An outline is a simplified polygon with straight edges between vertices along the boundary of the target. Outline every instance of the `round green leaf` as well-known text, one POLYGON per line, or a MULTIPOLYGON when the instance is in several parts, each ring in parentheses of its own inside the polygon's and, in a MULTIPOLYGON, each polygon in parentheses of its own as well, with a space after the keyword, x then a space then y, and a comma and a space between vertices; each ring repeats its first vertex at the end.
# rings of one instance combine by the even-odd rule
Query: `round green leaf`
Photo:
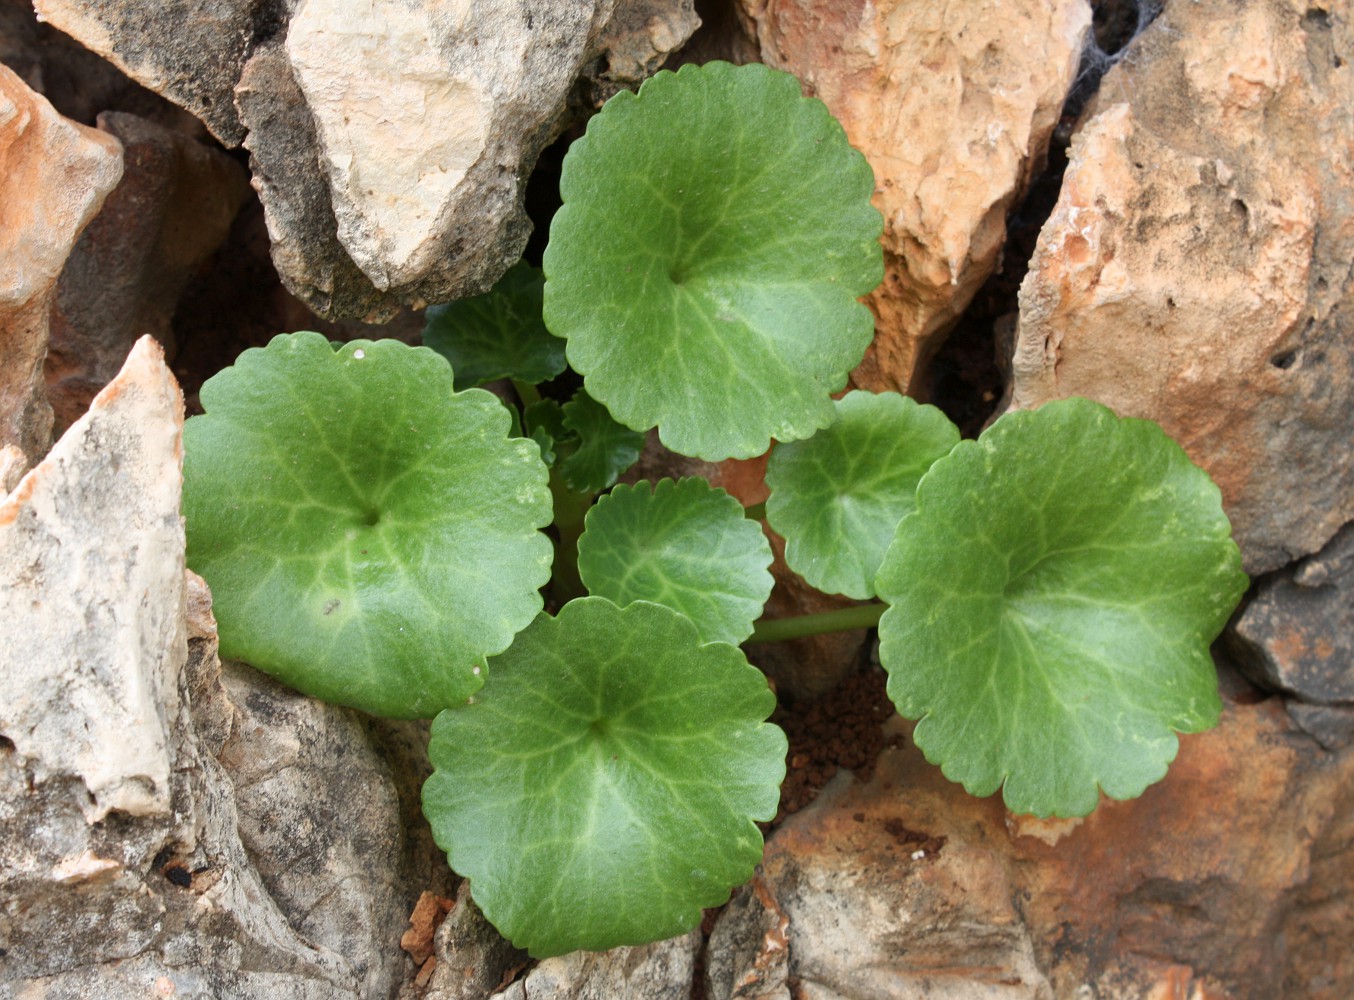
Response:
POLYGON ((879 594, 891 606, 880 621, 881 660, 889 673, 888 692, 903 716, 920 720, 914 738, 931 761, 977 796, 1002 788, 1010 810, 1041 815, 1088 815, 1098 803, 1097 787, 1114 799, 1132 798, 1163 776, 1178 747, 1175 732, 1198 732, 1215 724, 1221 707, 1209 648, 1247 586, 1216 486, 1156 424, 1120 417, 1085 399, 1070 399, 1003 416, 977 442, 963 442, 932 466, 919 485, 916 511, 902 521, 876 580, 879 594))
POLYGON ((739 501, 699 478, 616 487, 589 510, 579 544, 578 569, 588 592, 624 606, 640 600, 662 604, 682 613, 696 625, 703 641, 741 642, 750 635, 775 583, 769 571, 773 553, 759 525, 746 517, 739 501))
POLYGON ((575 492, 590 493, 605 489, 615 483, 619 475, 636 462, 643 448, 645 435, 616 422, 606 408, 589 396, 585 390, 580 389, 563 408, 563 428, 577 437, 577 447, 560 460, 559 469, 566 485, 575 492))
POLYGON ((390 341, 354 341, 335 353, 320 334, 298 332, 249 351, 202 387, 205 415, 189 419, 185 431, 184 505, 190 565, 212 588, 222 656, 243 659, 310 695, 388 717, 430 717, 478 689, 484 656, 503 650, 542 607, 538 589, 548 580, 552 545, 539 530, 552 516, 546 473, 535 442, 508 438, 510 416, 494 396, 479 389, 453 395, 451 369, 435 352, 390 341))
POLYGON ((474 900, 502 934, 537 957, 659 940, 685 932, 699 923, 702 908, 720 905, 753 873, 763 842, 754 821, 773 818, 785 769, 786 739, 778 727, 765 723, 775 702, 765 679, 734 646, 701 643, 689 620, 662 606, 639 602, 624 609, 592 596, 566 604, 557 619, 542 614, 490 667, 489 680, 470 704, 447 710, 434 721, 429 751, 435 770, 423 788, 424 811, 453 869, 470 879, 474 900))
POLYGON ((553 218, 546 258, 545 320, 551 331, 568 339, 567 357, 592 394, 621 422, 639 431, 657 425, 662 442, 679 452, 712 460, 761 454, 772 440, 802 439, 832 421, 831 393, 841 388, 873 337, 873 318, 857 300, 882 280, 881 216, 869 203, 875 185, 871 169, 821 102, 803 97, 795 77, 758 64, 737 67, 719 62, 654 75, 637 94, 620 92, 589 123, 586 135, 569 147, 561 180, 562 207, 553 218))
POLYGON ((837 421, 806 441, 778 444, 767 463, 766 481, 771 491, 765 510, 771 527, 786 539, 785 561, 811 585, 823 591, 861 599, 875 597, 874 579, 899 521, 914 508, 917 483, 933 462, 949 452, 960 439, 958 430, 941 411, 895 393, 873 394, 855 390, 836 402, 837 421))
POLYGON ((424 343, 447 359, 454 369, 456 389, 461 390, 501 378, 511 378, 532 384, 552 379, 566 368, 564 342, 547 331, 541 316, 543 277, 540 270, 520 261, 509 269, 489 293, 446 304, 430 306, 425 312, 424 343))

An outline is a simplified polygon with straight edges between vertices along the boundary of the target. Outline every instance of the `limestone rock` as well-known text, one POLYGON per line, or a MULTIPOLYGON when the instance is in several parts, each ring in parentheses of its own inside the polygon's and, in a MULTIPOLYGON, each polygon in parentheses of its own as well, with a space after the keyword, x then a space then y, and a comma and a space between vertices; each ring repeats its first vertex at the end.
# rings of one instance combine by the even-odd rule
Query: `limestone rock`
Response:
POLYGON ((523 162, 531 163, 548 140, 582 60, 597 12, 592 4, 556 5, 528 2, 470 4, 440 0, 411 4, 397 0, 304 0, 287 26, 286 50, 293 74, 314 117, 320 161, 327 173, 339 242, 377 290, 402 289, 405 296, 434 299, 465 288, 483 289, 521 254, 530 226, 522 210, 523 162))
POLYGON ((169 727, 176 714, 178 673, 187 651, 183 621, 183 526, 179 515, 182 399, 154 340, 140 340, 119 377, 99 394, 89 411, 0 506, 0 616, 8 638, 0 649, 0 731, 39 774, 79 780, 88 793, 81 805, 85 821, 94 824, 114 809, 133 816, 164 816, 170 811, 171 743, 169 727))
POLYGON ((670 1000, 689 996, 695 970, 695 960, 700 941, 699 931, 693 931, 684 936, 643 946, 618 948, 605 952, 575 952, 541 961, 525 977, 492 996, 490 1000, 612 1000, 621 996, 631 1000, 670 1000))
POLYGON ((264 0, 165 0, 149 5, 122 0, 34 0, 38 15, 122 69, 126 74, 192 112, 205 123, 215 136, 228 145, 238 145, 244 133, 232 102, 232 92, 257 31, 266 24, 275 5, 264 0))
POLYGON ((361 317, 373 322, 388 320, 399 308, 398 297, 375 289, 339 242, 327 179, 316 167, 316 135, 314 119, 295 80, 281 40, 271 40, 255 50, 245 67, 235 94, 240 116, 249 131, 243 143, 250 151, 253 183, 263 203, 274 266, 289 290, 319 315, 361 317))
POLYGON ((885 217, 886 280, 869 300, 877 316, 877 338, 854 382, 865 389, 916 391, 918 373, 1000 258, 1007 214, 1018 202, 1045 158, 1048 142, 1074 78, 1091 15, 1087 0, 985 0, 957 5, 861 0, 827 4, 801 0, 738 0, 759 42, 763 62, 798 74, 810 94, 822 98, 875 169, 875 204, 885 217))
POLYGON ((1348 19, 1290 0, 1264 0, 1239 8, 1219 0, 1172 5, 1103 81, 1094 114, 1074 140, 1059 202, 1042 233, 1021 292, 1011 405, 1024 408, 1067 395, 1092 396, 1122 414, 1156 419, 1219 484, 1250 574, 1258 574, 1320 549, 1354 514, 1354 466, 1348 446, 1354 431, 1354 330, 1346 320, 1354 284, 1347 264, 1354 254, 1354 74, 1345 57, 1354 44, 1348 19))
MULTIPOLYGON (((1354 927, 1354 751, 1328 754, 1295 729, 1277 698, 1257 704, 1228 702, 1219 729, 1182 740, 1180 754, 1165 779, 1133 802, 1105 802, 1086 820, 1038 830, 1005 813, 998 798, 974 799, 948 781, 911 745, 884 753, 868 785, 839 776, 809 808, 792 816, 770 839, 762 870, 762 891, 787 920, 788 976, 806 998, 963 997, 1097 997, 1106 1000, 1198 996, 1259 1000, 1280 996, 1342 997, 1354 990, 1354 967, 1341 928, 1354 927)), ((768 906, 726 909, 711 937, 751 939, 766 922, 768 906), (725 929, 726 921, 756 926, 725 929)))
POLYGON ((227 236, 234 216, 250 193, 245 171, 228 156, 189 137, 128 114, 111 112, 99 116, 99 128, 120 140, 124 151, 124 176, 78 240, 58 283, 46 367, 48 390, 58 435, 84 412, 94 394, 112 378, 138 336, 151 333, 172 357, 177 347, 171 322, 186 284, 227 236))
POLYGON ((402 305, 450 300, 486 290, 520 255, 531 227, 522 206, 525 183, 539 153, 561 128, 567 98, 582 72, 597 92, 637 83, 688 37, 698 23, 691 0, 601 0, 563 5, 534 0, 301 0, 174 0, 150 10, 132 0, 39 0, 39 14, 126 70, 132 77, 195 112, 226 145, 246 144, 253 154, 254 182, 266 205, 275 263, 287 287, 320 315, 384 321, 402 305))
POLYGON ((591 63, 583 67, 591 105, 598 107, 621 89, 633 89, 658 70, 669 56, 687 42, 702 22, 696 14, 694 0, 619 0, 591 46, 591 63))
POLYGON ((712 931, 707 950, 706 970, 706 996, 711 1000, 792 1000, 788 982, 788 918, 780 909, 760 878, 755 878, 751 883, 737 890, 712 931))
POLYGON ((453 909, 438 929, 434 939, 434 965, 423 1000, 481 1000, 500 989, 513 975, 530 961, 526 953, 514 948, 483 916, 471 897, 469 883, 462 881, 453 909))
POLYGON ((0 446, 13 445, 36 461, 49 447, 52 417, 45 390, 42 367, 48 344, 48 313, 60 272, 79 234, 123 173, 121 150, 115 138, 66 120, 8 68, 0 65, 0 357, 0 446))
POLYGON ((92 407, 0 506, 0 813, 0 993, 35 998, 249 997, 392 998, 406 972, 398 934, 420 885, 443 892, 450 877, 424 829, 416 829, 417 787, 428 767, 415 730, 381 723, 295 695, 245 666, 220 664, 205 585, 183 569, 184 545, 179 509, 182 401, 154 340, 146 336, 92 407))

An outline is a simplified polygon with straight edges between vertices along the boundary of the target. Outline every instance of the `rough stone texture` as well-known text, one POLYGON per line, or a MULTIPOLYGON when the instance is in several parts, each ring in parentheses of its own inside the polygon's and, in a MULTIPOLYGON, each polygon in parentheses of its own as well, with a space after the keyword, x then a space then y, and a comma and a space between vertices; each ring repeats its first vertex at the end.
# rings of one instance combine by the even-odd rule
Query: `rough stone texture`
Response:
POLYGON ((621 89, 632 89, 661 68, 665 60, 691 38, 702 22, 695 12, 694 0, 619 0, 591 47, 591 59, 582 69, 583 84, 590 104, 597 108, 621 89))
POLYGON ((408 969, 398 939, 420 887, 444 892, 450 875, 417 822, 417 787, 427 769, 417 725, 377 723, 286 691, 245 666, 219 663, 206 586, 190 574, 185 598, 179 495, 182 401, 154 339, 141 338, 122 372, 0 507, 0 616, 7 640, 0 647, 0 942, 0 993, 28 998, 284 996, 319 1000, 394 996, 408 969))
POLYGON ((142 340, 119 377, 98 396, 90 411, 0 505, 0 618, 8 638, 0 649, 0 730, 38 774, 78 780, 89 793, 81 805, 85 821, 95 824, 115 809, 132 816, 164 816, 170 808, 170 723, 176 714, 178 671, 187 652, 183 618, 183 526, 179 517, 182 399, 154 341, 142 340), (75 711, 54 711, 65 704, 75 711))
POLYGON ((985 0, 955 5, 918 4, 907 0, 857 0, 828 4, 807 0, 738 0, 759 42, 763 62, 797 73, 809 93, 822 99, 875 169, 875 203, 885 217, 886 281, 868 300, 877 316, 877 339, 853 380, 863 388, 918 391, 918 373, 1000 258, 1007 217, 1043 163, 1048 142, 1074 78, 1091 15, 1087 0, 985 0))
POLYGON ((375 289, 339 242, 326 177, 315 166, 316 133, 314 119, 295 80, 280 39, 259 46, 246 66, 235 94, 241 118, 249 130, 243 144, 250 150, 253 184, 262 199, 274 266, 290 291, 322 316, 360 316, 374 322, 387 319, 399 309, 398 297, 375 289))
POLYGON ((493 995, 489 1000, 611 1000, 622 997, 632 1000, 678 1000, 689 996, 694 975, 696 954, 700 943, 700 932, 694 931, 684 936, 643 946, 617 948, 607 952, 575 952, 541 961, 522 979, 493 995))
POLYGON ((469 882, 461 882, 453 909, 440 926, 434 938, 434 967, 421 1000, 480 1000, 499 990, 530 962, 525 952, 516 949, 489 924, 471 898, 469 882))
POLYGON ((1240 664, 1257 683, 1293 697, 1288 710, 1297 724, 1331 749, 1347 746, 1354 738, 1354 523, 1343 528, 1322 551, 1260 582, 1250 602, 1228 632, 1240 664))
POLYGON ((1122 413, 1158 420, 1218 482, 1249 572, 1256 575, 1317 550, 1354 516, 1354 364, 1354 329, 1346 318, 1354 291, 1354 198, 1354 69, 1346 62, 1354 45, 1349 18, 1292 0, 1261 0, 1240 7, 1220 0, 1170 5, 1102 84, 1096 113, 1073 141, 1065 183, 1021 289, 1012 404, 1024 408, 1069 395, 1092 396, 1122 413))
POLYGON ((912 746, 885 752, 869 785, 840 776, 811 807, 791 817, 770 839, 761 876, 763 892, 724 912, 711 937, 751 940, 767 923, 766 905, 750 905, 763 894, 788 920, 788 976, 806 1000, 911 996, 970 998, 1220 998, 1262 1000, 1283 996, 1336 1000, 1354 994, 1354 964, 1346 930, 1354 924, 1354 751, 1327 753, 1293 727, 1278 698, 1255 704, 1229 700, 1219 729, 1182 740, 1180 755, 1165 779, 1134 802, 1105 802, 1086 820, 1043 824, 1005 814, 998 798, 974 799, 949 782, 912 746), (754 926, 725 929, 726 920, 754 926))
POLYGON ((531 227, 521 205, 525 182, 538 154, 560 129, 567 99, 581 73, 598 97, 639 81, 697 28, 691 0, 605 0, 563 5, 536 0, 181 0, 149 9, 133 0, 41 0, 39 13, 149 86, 198 114, 224 143, 248 145, 275 246, 274 261, 287 287, 322 316, 388 320, 400 304, 447 300, 485 290, 521 253, 531 227))
POLYGON ((226 145, 238 145, 244 134, 232 101, 232 92, 256 33, 265 24, 276 5, 272 0, 164 0, 150 5, 127 0, 34 0, 33 6, 41 17, 123 70, 129 76, 192 112, 226 145))
POLYGON ((91 397, 113 377, 138 335, 151 334, 174 356, 177 344, 171 322, 185 286, 228 235, 233 218, 250 193, 246 172, 228 156, 185 135, 125 113, 111 112, 99 115, 99 128, 120 140, 124 151, 124 176, 77 242, 58 283, 45 371, 58 435, 85 411, 91 397))
POLYGON ((792 1000, 788 982, 788 938, 789 918, 782 912, 760 878, 736 891, 712 931, 707 948, 705 979, 706 997, 724 1000, 792 1000))
POLYGON ((48 342, 49 310, 59 274, 78 236, 122 174, 121 150, 115 138, 63 119, 42 96, 34 92, 12 71, 0 65, 0 357, 0 444, 17 446, 32 462, 44 455, 50 443, 52 416, 46 397, 42 368, 48 342))

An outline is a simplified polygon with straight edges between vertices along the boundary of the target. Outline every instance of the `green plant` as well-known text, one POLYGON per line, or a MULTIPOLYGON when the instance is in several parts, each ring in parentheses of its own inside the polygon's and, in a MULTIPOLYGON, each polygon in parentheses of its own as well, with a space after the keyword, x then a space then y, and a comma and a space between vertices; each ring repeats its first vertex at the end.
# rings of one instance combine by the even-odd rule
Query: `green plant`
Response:
POLYGON ((892 394, 838 393, 869 342, 871 318, 858 301, 882 276, 870 170, 820 103, 802 97, 795 79, 760 66, 714 65, 661 74, 608 104, 568 152, 543 275, 519 264, 490 295, 428 311, 427 348, 359 341, 335 349, 316 333, 278 337, 209 381, 186 432, 185 493, 190 563, 213 586, 223 654, 247 660, 308 694, 398 718, 435 716, 424 805, 435 835, 490 920, 536 956, 650 940, 685 931, 753 872, 784 773, 785 735, 766 722, 775 700, 736 644, 877 623, 890 694, 930 759, 977 795, 1002 790, 1010 808, 1042 815, 1087 814, 1103 793, 1130 798, 1163 774, 1181 733, 1212 726, 1220 708, 1208 649, 1246 586, 1217 489, 1157 427, 1079 399, 1002 417, 976 441, 966 441, 939 411, 892 394), (821 616, 758 622, 772 585, 770 547, 752 512, 700 479, 614 486, 653 427, 671 449, 712 460, 771 452, 765 517, 787 540, 788 565, 823 590, 880 601, 821 616), (585 388, 536 387, 563 370, 560 344, 585 388), (542 612, 552 556, 544 528, 554 515, 552 614, 542 612), (490 379, 511 379, 510 399, 473 387, 490 379))

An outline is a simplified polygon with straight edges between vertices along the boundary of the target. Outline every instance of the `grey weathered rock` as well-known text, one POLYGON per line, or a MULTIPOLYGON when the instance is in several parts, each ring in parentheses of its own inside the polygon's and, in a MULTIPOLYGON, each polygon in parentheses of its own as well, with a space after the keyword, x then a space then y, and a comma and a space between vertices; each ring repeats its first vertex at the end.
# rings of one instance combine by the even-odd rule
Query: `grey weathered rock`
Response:
POLYGON ((682 1000, 690 995, 700 937, 698 930, 684 936, 643 946, 618 948, 605 952, 576 952, 540 961, 525 977, 492 996, 490 1000, 614 1000, 620 996, 630 1000, 682 1000))
POLYGON ((178 0, 149 9, 133 0, 40 0, 39 13, 152 88, 199 114, 222 142, 249 146, 275 249, 274 261, 288 288, 321 315, 384 320, 401 304, 448 300, 484 290, 520 255, 531 227, 522 206, 525 183, 539 153, 560 129, 567 99, 581 73, 592 72, 594 90, 635 84, 689 36, 698 23, 690 0, 603 0, 563 5, 534 0, 371 0, 357 5, 341 0, 178 0))
POLYGON ((1090 119, 1074 140, 1059 202, 1042 233, 1021 294, 1012 403, 1027 407, 1068 395, 1092 396, 1123 414, 1156 419, 1219 484, 1250 574, 1264 573, 1321 548, 1354 514, 1354 328, 1346 319, 1354 297, 1354 77, 1346 60, 1354 44, 1354 25, 1321 7, 1289 0, 1262 0, 1239 7, 1221 0, 1171 5, 1105 78, 1090 119))
POLYGON ((256 49, 245 67, 235 94, 240 116, 248 130, 244 144, 250 151, 253 183, 263 202, 273 262, 288 289, 321 316, 359 316, 373 322, 389 319, 399 308, 398 296, 375 289, 339 242, 326 176, 317 167, 315 122, 294 79, 281 40, 271 40, 256 49))
POLYGON ((116 374, 137 337, 150 333, 173 357, 176 345, 171 322, 186 284, 227 236, 234 216, 250 193, 246 172, 226 154, 175 131, 125 113, 111 112, 99 115, 99 129, 116 137, 123 146, 125 167, 122 178, 77 242, 58 282, 45 371, 58 435, 84 412, 94 394, 116 374))
POLYGON ((1354 524, 1348 525, 1317 554, 1300 561, 1296 566, 1261 582, 1233 629, 1240 661, 1257 682, 1311 704, 1335 706, 1344 703, 1354 710, 1354 524))
POLYGON ((192 112, 226 145, 238 145, 244 133, 232 102, 232 91, 258 31, 278 28, 273 22, 275 6, 270 0, 164 0, 150 5, 120 0, 35 0, 34 6, 40 16, 123 70, 126 74, 192 112))
POLYGON ((444 889, 450 875, 422 836, 405 833, 418 809, 416 787, 427 766, 412 735, 290 693, 245 666, 219 664, 206 587, 190 573, 185 593, 183 532, 179 515, 181 399, 154 340, 147 336, 90 409, 0 507, 0 801, 0 993, 37 998, 245 997, 370 998, 393 996, 408 970, 397 941, 419 888, 444 889))
POLYGON ((711 1000, 792 1000, 788 982, 788 917, 781 911, 763 882, 758 878, 735 892, 712 931, 707 947, 706 970, 706 996, 711 1000))
POLYGON ((462 881, 454 907, 438 929, 434 939, 435 965, 422 1000, 481 1000, 497 990, 530 960, 525 953, 513 947, 483 916, 471 897, 469 883, 462 881))
POLYGON ((619 0, 589 49, 591 60, 581 68, 589 100, 596 108, 622 89, 633 89, 659 69, 665 60, 692 36, 701 23, 695 11, 694 0, 619 0))
POLYGON ((15 445, 33 462, 43 455, 50 443, 52 413, 47 401, 42 367, 48 344, 49 310, 58 278, 77 237, 123 173, 121 150, 115 138, 66 120, 9 69, 0 65, 0 357, 0 446, 15 445))

